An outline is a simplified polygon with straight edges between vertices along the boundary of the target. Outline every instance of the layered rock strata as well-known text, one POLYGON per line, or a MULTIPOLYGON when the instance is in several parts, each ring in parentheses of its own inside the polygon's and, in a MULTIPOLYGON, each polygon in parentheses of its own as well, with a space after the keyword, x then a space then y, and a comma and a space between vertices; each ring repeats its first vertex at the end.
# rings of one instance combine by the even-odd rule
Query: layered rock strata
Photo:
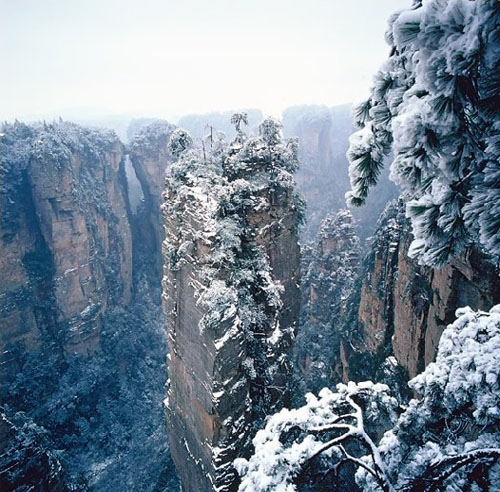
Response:
POLYGON ((97 350, 102 316, 109 304, 127 305, 130 300, 132 287, 132 244, 126 204, 126 187, 122 164, 123 146, 113 132, 83 128, 73 124, 61 123, 26 126, 20 123, 5 126, 2 141, 2 212, 0 269, 2 273, 0 292, 0 310, 2 321, 3 368, 16 370, 16 361, 25 352, 36 351, 45 335, 65 353, 89 354, 97 350))
POLYGON ((412 239, 411 226, 405 216, 403 202, 398 202, 389 206, 381 217, 370 252, 365 260, 357 291, 350 300, 350 311, 345 324, 348 335, 342 342, 341 355, 344 380, 373 377, 387 357, 394 356, 409 378, 416 376, 435 358, 438 341, 445 327, 455 319, 455 312, 458 307, 469 306, 476 310, 487 310, 500 301, 500 279, 498 267, 492 260, 475 248, 471 248, 449 264, 441 268, 433 269, 419 265, 416 259, 409 258, 408 251, 412 239))
POLYGON ((148 255, 151 259, 151 267, 159 277, 161 277, 163 261, 161 253, 161 246, 164 239, 164 232, 162 222, 161 206, 165 180, 165 174, 169 161, 167 146, 170 135, 175 127, 162 120, 153 122, 139 130, 133 137, 128 146, 129 155, 136 175, 141 185, 144 198, 144 205, 138 209, 136 219, 133 224, 136 229, 135 234, 142 243, 139 247, 148 255))
POLYGON ((298 211, 292 174, 296 166, 296 148, 293 142, 288 145, 279 138, 279 125, 271 119, 261 125, 262 136, 247 139, 240 133, 230 146, 212 142, 210 151, 185 150, 171 169, 167 182, 164 210, 166 238, 163 248, 165 271, 163 284, 170 353, 168 359, 169 385, 166 406, 170 449, 185 491, 237 490, 238 478, 232 464, 235 457, 248 455, 256 426, 268 415, 289 402, 288 380, 291 374, 291 353, 299 306, 299 250, 297 242, 298 211))
MULTIPOLYGON (((58 462, 63 463, 66 471, 63 482, 72 490, 113 490, 141 483, 146 491, 175 486, 176 476, 168 453, 162 403, 165 379, 166 331, 160 303, 162 270, 157 267, 159 243, 149 225, 153 219, 160 230, 159 203, 143 202, 137 215, 131 210, 125 171, 126 150, 113 132, 88 128, 61 121, 53 124, 5 124, 2 129, 1 146, 0 310, 1 322, 1 402, 14 426, 0 419, 1 463, 13 471, 0 474, 10 484, 34 484, 41 490, 59 490, 58 462), (42 445, 31 446, 31 439, 43 433, 42 445), (37 460, 31 460, 32 450, 42 450, 37 460), (24 433, 26 425, 37 432, 24 433), (19 450, 28 459, 18 460, 19 450)), ((141 147, 144 155, 162 156, 166 146, 164 133, 145 129, 141 147)), ((165 161, 159 158, 151 164, 141 160, 139 167, 162 162, 163 170, 151 171, 150 180, 164 182, 165 161)))

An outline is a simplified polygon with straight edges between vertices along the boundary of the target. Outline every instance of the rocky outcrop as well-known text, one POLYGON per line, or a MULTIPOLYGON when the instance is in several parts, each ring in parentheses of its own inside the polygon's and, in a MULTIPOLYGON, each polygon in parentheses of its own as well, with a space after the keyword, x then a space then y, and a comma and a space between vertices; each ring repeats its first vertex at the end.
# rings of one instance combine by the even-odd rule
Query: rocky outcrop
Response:
POLYGON ((161 246, 164 239, 164 233, 162 225, 161 206, 165 180, 165 174, 169 160, 167 148, 169 137, 175 127, 164 121, 154 121, 140 129, 132 138, 128 147, 130 159, 138 179, 141 185, 144 198, 144 204, 137 212, 137 216, 133 224, 136 229, 136 236, 141 238, 142 243, 140 246, 143 251, 143 256, 151 258, 151 266, 157 273, 156 277, 161 277, 163 261, 161 254, 161 246))
POLYGON ((110 304, 126 305, 130 300, 132 285, 131 234, 127 216, 124 175, 122 166, 123 146, 112 132, 85 129, 69 123, 28 126, 18 123, 5 127, 2 142, 2 219, 0 268, 2 272, 2 283, 0 290, 2 324, 3 368, 16 361, 15 353, 35 350, 45 335, 66 353, 92 353, 98 348, 102 315, 110 304))
MULTIPOLYGON (((301 232, 301 242, 314 241, 320 229, 321 222, 328 214, 345 207, 345 193, 350 189, 346 154, 349 144, 349 136, 354 130, 350 104, 332 107, 320 106, 299 106, 287 108, 283 114, 285 136, 298 137, 300 144, 299 156, 301 165, 297 173, 297 183, 307 203, 307 222, 301 232)), ((378 217, 383 210, 387 202, 397 196, 396 186, 388 180, 388 171, 384 170, 381 175, 375 192, 371 194, 365 207, 356 208, 351 211, 357 222, 358 235, 363 239, 372 234, 378 217)))
MULTIPOLYGON (((170 449, 185 491, 232 491, 237 489, 239 479, 231 463, 235 457, 248 455, 255 430, 265 417, 287 403, 289 396, 287 384, 291 374, 291 353, 299 306, 299 251, 297 241, 297 209, 291 173, 296 163, 295 146, 286 147, 279 138, 267 138, 265 132, 262 137, 246 139, 241 134, 228 148, 215 143, 209 156, 200 151, 186 150, 170 171, 165 199, 165 222, 166 238, 163 249, 165 258, 164 297, 170 354, 168 359, 169 385, 166 406, 170 449)), ((267 119, 269 127, 277 129, 275 122, 267 119)))
POLYGON ((403 202, 388 207, 380 219, 370 252, 365 260, 357 291, 350 300, 351 306, 345 324, 349 337, 343 340, 341 354, 345 380, 373 377, 382 366, 387 357, 394 356, 396 361, 406 371, 406 377, 412 378, 419 373, 435 358, 438 341, 445 327, 455 319, 455 312, 458 307, 469 306, 476 310, 487 310, 500 300, 500 278, 497 266, 487 257, 475 248, 471 248, 449 264, 441 268, 433 269, 419 265, 416 260, 408 257, 409 246, 412 240, 411 226, 405 217, 403 202))
POLYGON ((301 235, 308 240, 313 240, 315 235, 319 232, 321 221, 330 211, 339 209, 344 206, 344 194, 348 187, 347 164, 345 153, 347 149, 347 138, 352 126, 349 106, 344 107, 344 112, 340 111, 335 114, 335 122, 331 109, 324 106, 300 106, 286 109, 283 114, 285 135, 297 137, 300 143, 299 153, 301 165, 297 173, 297 184, 301 190, 307 203, 307 221, 301 235))
POLYGON ((435 358, 440 337, 446 326, 455 320, 457 307, 471 306, 474 310, 487 311, 500 301, 500 278, 498 266, 484 254, 475 248, 471 248, 448 265, 434 270, 419 267, 406 256, 412 239, 407 226, 401 241, 398 269, 398 281, 396 285, 394 309, 394 337, 393 342, 394 354, 402 366, 408 369, 410 377, 417 375, 435 358))
POLYGON ((319 392, 324 386, 332 387, 340 380, 336 368, 332 371, 340 346, 341 324, 346 308, 346 302, 354 286, 358 273, 361 252, 358 238, 355 232, 355 222, 349 210, 342 210, 335 214, 330 214, 323 221, 315 244, 303 273, 301 318, 295 348, 295 371, 294 375, 297 398, 302 398, 308 391, 319 392))
POLYGON ((14 475, 8 475, 9 484, 35 484, 40 491, 65 490, 59 484, 68 482, 74 490, 85 490, 85 482, 95 491, 131 489, 139 482, 145 491, 175 488, 177 480, 168 452, 162 401, 164 396, 166 340, 165 324, 160 302, 161 272, 148 267, 152 256, 141 233, 151 238, 151 229, 140 229, 137 224, 151 209, 144 208, 136 216, 130 210, 124 169, 125 149, 113 132, 80 127, 70 123, 3 125, 1 174, 0 301, 2 360, 1 400, 10 417, 22 412, 21 424, 0 429, 2 448, 12 453, 2 457, 2 474, 5 461, 20 455, 24 459, 12 467, 14 475), (42 432, 43 446, 32 446, 30 439, 42 432), (59 480, 58 463, 63 463, 68 480, 59 480), (26 434, 24 421, 37 432, 26 434))

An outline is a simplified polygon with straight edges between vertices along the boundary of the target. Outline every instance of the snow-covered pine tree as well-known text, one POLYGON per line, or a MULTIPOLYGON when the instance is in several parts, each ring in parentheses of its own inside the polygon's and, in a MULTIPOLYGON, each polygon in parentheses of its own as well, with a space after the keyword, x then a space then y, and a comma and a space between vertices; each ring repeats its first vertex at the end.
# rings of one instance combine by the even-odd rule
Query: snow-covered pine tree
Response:
POLYGON ((390 20, 386 38, 391 47, 391 55, 375 76, 369 99, 355 108, 355 119, 360 130, 352 135, 348 152, 352 190, 345 195, 350 205, 361 205, 380 174, 384 156, 392 150, 394 157, 391 167, 391 178, 403 188, 408 199, 407 214, 411 219, 415 238, 410 253, 431 266, 444 264, 457 255, 472 242, 477 242, 492 255, 500 256, 500 63, 500 3, 496 0, 429 0, 424 2, 416 0, 412 8, 395 13, 390 20))
POLYGON ((237 459, 235 465, 242 477, 241 492, 280 491, 292 492, 300 489, 303 470, 313 461, 321 457, 335 474, 348 462, 357 468, 356 481, 364 492, 387 491, 428 492, 440 490, 445 492, 491 490, 500 482, 500 401, 500 304, 487 312, 475 312, 468 308, 457 310, 458 319, 445 330, 441 338, 436 360, 409 383, 421 397, 413 399, 399 417, 401 410, 386 385, 371 382, 339 384, 335 393, 325 387, 317 396, 306 394, 307 404, 297 409, 284 409, 269 418, 265 428, 254 437, 255 454, 248 460, 237 459), (383 418, 396 424, 375 445, 376 437, 369 429, 369 424, 383 418), (349 445, 354 441, 360 444, 364 453, 356 454, 349 445))
MULTIPOLYGON (((387 467, 388 476, 395 489, 416 492, 426 492, 441 490, 445 492, 486 490, 493 491, 500 482, 500 435, 498 431, 500 423, 500 304, 486 312, 475 312, 468 308, 457 309, 457 320, 444 331, 440 341, 436 361, 410 382, 410 387, 422 398, 412 400, 394 428, 385 434, 378 446, 382 458, 387 467)), ((373 476, 360 469, 356 479, 366 492, 379 492, 373 476)), ((365 457, 364 462, 368 463, 370 458, 365 457)))
POLYGON ((177 158, 183 152, 191 148, 194 142, 188 132, 181 128, 175 129, 170 137, 168 145, 168 150, 172 157, 177 158))
POLYGON ((232 115, 231 119, 231 123, 235 125, 235 128, 238 135, 241 131, 242 133, 241 126, 242 122, 244 125, 248 126, 248 114, 245 112, 237 112, 232 115))

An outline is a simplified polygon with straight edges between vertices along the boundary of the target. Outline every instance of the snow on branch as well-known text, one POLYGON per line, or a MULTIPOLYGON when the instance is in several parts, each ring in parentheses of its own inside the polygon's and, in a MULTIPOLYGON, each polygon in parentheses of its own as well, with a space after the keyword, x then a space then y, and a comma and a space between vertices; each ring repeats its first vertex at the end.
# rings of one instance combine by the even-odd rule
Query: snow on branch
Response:
POLYGON ((423 264, 438 266, 449 262, 473 242, 477 242, 490 254, 500 257, 500 140, 499 82, 500 78, 499 1, 459 0, 451 1, 429 0, 425 2, 414 2, 412 7, 397 12, 390 19, 386 38, 391 47, 391 55, 374 76, 370 98, 354 108, 355 123, 360 128, 351 138, 347 155, 350 165, 351 190, 346 196, 349 205, 362 205, 370 189, 377 183, 384 157, 392 155, 390 178, 402 187, 407 198, 407 215, 411 219, 415 238, 411 252, 423 264))
POLYGON ((360 405, 354 400, 371 401, 367 413, 373 417, 381 406, 393 410, 397 405, 395 400, 388 395, 388 386, 367 382, 356 384, 351 382, 347 385, 341 384, 337 385, 337 393, 324 388, 317 397, 310 393, 306 395, 307 404, 301 408, 292 410, 285 409, 270 418, 265 428, 257 433, 254 439, 255 453, 250 460, 240 459, 235 461, 236 468, 243 477, 240 491, 248 492, 252 491, 275 490, 294 491, 296 488, 293 481, 307 463, 321 454, 331 456, 343 454, 346 459, 352 458, 341 445, 355 438, 361 440, 370 451, 371 461, 363 461, 363 466, 384 483, 384 490, 392 490, 385 477, 385 468, 375 445, 365 430, 363 412, 360 405), (302 439, 294 437, 298 429, 305 435, 302 439))
POLYGON ((500 421, 500 304, 486 312, 475 312, 468 308, 458 309, 456 321, 447 327, 440 340, 436 361, 410 382, 411 387, 421 396, 413 399, 398 417, 398 403, 390 394, 387 386, 370 382, 339 384, 335 393, 324 387, 317 397, 310 393, 306 395, 306 406, 291 410, 285 409, 269 418, 264 429, 258 432, 254 440, 255 454, 249 459, 236 459, 235 466, 242 477, 240 492, 282 491, 291 492, 298 490, 303 476, 314 477, 314 462, 322 460, 321 467, 336 472, 345 462, 351 462, 357 470, 356 481, 364 492, 391 492, 397 490, 409 492, 453 491, 468 486, 474 479, 490 485, 497 483, 500 477, 500 436, 498 432, 500 421), (384 413, 389 416, 389 428, 377 445, 364 423, 381 423, 384 413), (307 476, 303 472, 308 466, 312 471, 307 476))

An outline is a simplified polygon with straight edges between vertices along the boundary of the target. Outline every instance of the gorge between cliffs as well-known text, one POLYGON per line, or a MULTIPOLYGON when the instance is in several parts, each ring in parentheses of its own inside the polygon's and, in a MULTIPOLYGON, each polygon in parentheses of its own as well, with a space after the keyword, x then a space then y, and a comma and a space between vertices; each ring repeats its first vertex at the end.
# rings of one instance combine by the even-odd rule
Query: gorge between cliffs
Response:
POLYGON ((1 97, 0 178, 0 492, 500 492, 500 0, 352 0, 346 1, 166 0, 0 0, 1 97))
MULTIPOLYGON (((473 248, 443 268, 426 268, 407 257, 412 231, 392 185, 384 179, 379 186, 387 202, 352 212, 332 207, 332 198, 309 197, 313 207, 304 207, 319 167, 326 170, 320 181, 333 179, 342 195, 347 189, 347 163, 338 157, 345 142, 324 138, 334 124, 350 128, 348 108, 304 108, 285 119, 284 140, 278 120, 266 119, 247 136, 239 127, 230 140, 214 134, 199 147, 187 132, 164 121, 142 122, 125 146, 112 131, 87 128, 66 122, 4 125, 2 141, 2 284, 0 297, 2 318, 2 439, 9 443, 2 451, 2 490, 18 490, 36 484, 43 490, 177 490, 181 482, 185 491, 237 490, 241 480, 233 464, 234 458, 251 458, 253 437, 269 416, 285 406, 304 404, 304 393, 348 381, 376 380, 388 384, 403 402, 412 397, 405 383, 435 359, 439 337, 460 305, 487 311, 500 297, 498 270, 485 254, 473 248), (377 207, 381 215, 374 229, 365 227, 377 207)), ((347 468, 327 486, 356 488, 353 472, 347 468)), ((299 477, 300 490, 310 490, 321 467, 299 477)), ((370 432, 380 435, 390 424, 379 419, 370 423, 370 432)))

